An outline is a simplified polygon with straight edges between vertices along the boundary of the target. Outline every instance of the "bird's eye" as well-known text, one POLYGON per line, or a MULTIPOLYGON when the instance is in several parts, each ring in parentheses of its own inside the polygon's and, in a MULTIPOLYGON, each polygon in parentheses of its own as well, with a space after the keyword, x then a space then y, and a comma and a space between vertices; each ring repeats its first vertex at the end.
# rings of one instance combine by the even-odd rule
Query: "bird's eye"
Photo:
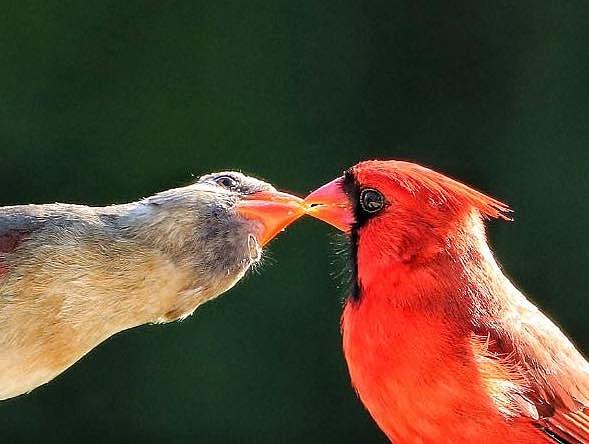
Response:
POLYGON ((239 185, 237 180, 230 176, 221 176, 217 178, 216 177, 215 181, 217 184, 229 190, 233 190, 237 189, 239 185))
POLYGON ((380 211, 384 206, 384 197, 379 191, 372 189, 365 189, 361 191, 360 198, 360 204, 364 212, 369 213, 375 213, 380 211))

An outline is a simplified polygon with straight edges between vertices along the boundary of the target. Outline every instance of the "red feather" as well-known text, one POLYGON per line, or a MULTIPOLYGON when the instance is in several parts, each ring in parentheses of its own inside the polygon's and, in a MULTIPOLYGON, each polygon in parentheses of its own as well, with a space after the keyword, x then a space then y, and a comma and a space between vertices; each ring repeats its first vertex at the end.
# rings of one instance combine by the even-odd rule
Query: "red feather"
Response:
POLYGON ((381 182, 384 187, 396 186, 423 200, 435 202, 439 205, 445 205, 449 208, 459 209, 476 208, 483 216, 493 218, 511 219, 508 215, 512 210, 504 203, 486 195, 442 174, 414 163, 402 161, 365 161, 351 169, 362 184, 369 184, 375 182, 381 182))

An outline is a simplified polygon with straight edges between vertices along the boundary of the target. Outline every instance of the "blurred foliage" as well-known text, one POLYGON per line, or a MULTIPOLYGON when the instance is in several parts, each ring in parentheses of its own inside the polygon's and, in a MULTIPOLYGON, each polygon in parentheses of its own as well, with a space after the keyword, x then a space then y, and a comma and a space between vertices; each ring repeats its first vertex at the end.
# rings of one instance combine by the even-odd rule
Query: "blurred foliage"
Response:
MULTIPOLYGON (((304 194, 363 158, 408 158, 456 176, 510 203, 516 211, 514 224, 491 223, 490 233, 497 255, 514 280, 572 335, 581 348, 589 351, 589 241, 586 233, 589 210, 589 75, 587 2, 414 1, 336 2, 298 1, 202 2, 110 1, 3 1, 0 84, 0 204, 64 201, 97 204, 128 201, 187 182, 204 172, 234 167, 268 179, 281 188, 304 194)), ((183 323, 142 327, 113 337, 57 379, 27 396, 0 403, 2 442, 178 442, 385 443, 350 386, 340 347, 339 320, 342 291, 337 287, 329 227, 304 219, 273 243, 265 266, 218 300, 208 304, 183 323)))

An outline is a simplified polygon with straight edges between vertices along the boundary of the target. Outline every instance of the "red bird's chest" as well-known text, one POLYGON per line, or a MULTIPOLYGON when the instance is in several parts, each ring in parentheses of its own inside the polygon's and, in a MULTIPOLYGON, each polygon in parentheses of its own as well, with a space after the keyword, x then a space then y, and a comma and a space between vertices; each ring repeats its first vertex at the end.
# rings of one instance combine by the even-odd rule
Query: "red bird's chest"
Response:
POLYGON ((485 390, 466 339, 449 335, 443 322, 427 318, 420 314, 396 314, 391 310, 373 305, 368 299, 355 303, 347 303, 342 317, 343 347, 352 382, 360 398, 374 419, 390 440, 396 443, 533 443, 547 442, 527 420, 508 420, 498 412, 485 390))

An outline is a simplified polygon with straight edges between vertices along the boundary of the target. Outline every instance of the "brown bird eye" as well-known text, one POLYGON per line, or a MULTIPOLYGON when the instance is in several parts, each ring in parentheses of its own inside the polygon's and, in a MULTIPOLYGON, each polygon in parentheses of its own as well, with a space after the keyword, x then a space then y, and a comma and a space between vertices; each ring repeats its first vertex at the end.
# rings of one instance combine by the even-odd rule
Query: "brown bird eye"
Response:
POLYGON ((372 189, 363 189, 360 195, 360 204, 363 210, 367 213, 375 213, 381 210, 384 206, 384 197, 381 193, 376 190, 372 189))
POLYGON ((237 180, 236 180, 230 176, 221 176, 217 178, 216 177, 215 181, 217 184, 227 189, 232 190, 236 189, 238 188, 238 184, 237 180))

